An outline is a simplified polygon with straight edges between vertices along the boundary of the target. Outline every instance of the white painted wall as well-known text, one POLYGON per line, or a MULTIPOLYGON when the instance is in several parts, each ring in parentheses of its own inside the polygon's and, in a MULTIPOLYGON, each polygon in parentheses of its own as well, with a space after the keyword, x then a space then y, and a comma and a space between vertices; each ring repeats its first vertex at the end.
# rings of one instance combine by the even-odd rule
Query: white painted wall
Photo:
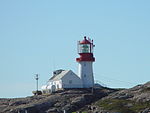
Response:
POLYGON ((45 91, 46 89, 46 93, 51 93, 53 89, 54 90, 58 90, 62 88, 62 80, 59 80, 55 81, 49 81, 47 84, 47 85, 42 86, 41 90, 42 88, 42 91, 45 91), (54 87, 55 85, 55 89, 54 87))
POLYGON ((62 81, 60 80, 56 80, 58 81, 53 81, 52 84, 53 85, 57 86, 56 87, 56 89, 61 89, 62 87, 62 81))
POLYGON ((47 84, 47 85, 42 86, 42 91, 46 93, 51 93, 53 89, 54 92, 54 89, 58 90, 64 88, 83 88, 82 81, 77 75, 70 70, 69 72, 64 75, 61 79, 53 81, 54 80, 49 81, 47 84))
POLYGON ((93 64, 92 66, 93 62, 87 61, 81 61, 83 62, 79 62, 78 76, 80 77, 83 83, 83 88, 88 88, 93 87, 94 83, 93 70, 93 64))
POLYGON ((62 79, 62 84, 63 88, 82 88, 83 86, 82 87, 82 82, 80 78, 74 73, 70 70, 62 79))

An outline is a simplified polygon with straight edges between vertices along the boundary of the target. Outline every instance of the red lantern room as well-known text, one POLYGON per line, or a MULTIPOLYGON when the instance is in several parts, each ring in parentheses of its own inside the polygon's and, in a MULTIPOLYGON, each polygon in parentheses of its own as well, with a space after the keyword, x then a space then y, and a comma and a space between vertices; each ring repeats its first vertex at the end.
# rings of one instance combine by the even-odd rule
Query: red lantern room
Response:
POLYGON ((77 62, 88 61, 94 62, 95 60, 95 58, 93 56, 93 49, 94 45, 93 44, 93 39, 92 41, 89 37, 87 40, 86 36, 85 36, 83 41, 78 41, 78 53, 80 56, 81 57, 77 58, 76 59, 77 62))

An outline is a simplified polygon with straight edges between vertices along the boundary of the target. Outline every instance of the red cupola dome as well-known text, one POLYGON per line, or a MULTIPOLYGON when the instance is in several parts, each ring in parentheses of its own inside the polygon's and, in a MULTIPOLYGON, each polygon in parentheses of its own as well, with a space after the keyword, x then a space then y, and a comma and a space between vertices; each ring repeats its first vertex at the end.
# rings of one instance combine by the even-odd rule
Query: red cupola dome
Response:
POLYGON ((79 43, 82 44, 91 44, 91 41, 86 39, 86 36, 84 36, 84 40, 79 43))

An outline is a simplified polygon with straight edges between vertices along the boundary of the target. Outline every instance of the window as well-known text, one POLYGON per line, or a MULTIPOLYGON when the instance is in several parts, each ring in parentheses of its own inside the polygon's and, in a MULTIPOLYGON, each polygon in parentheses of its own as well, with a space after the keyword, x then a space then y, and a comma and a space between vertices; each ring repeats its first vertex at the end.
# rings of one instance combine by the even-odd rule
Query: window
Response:
POLYGON ((84 74, 84 77, 86 77, 86 74, 84 74))
POLYGON ((69 80, 69 84, 72 84, 72 80, 69 80))
POLYGON ((59 90, 59 85, 57 83, 57 87, 59 90))
POLYGON ((81 47, 81 53, 89 53, 90 51, 90 45, 88 44, 82 44, 81 47))
POLYGON ((79 53, 90 53, 90 44, 80 44, 79 47, 79 53))

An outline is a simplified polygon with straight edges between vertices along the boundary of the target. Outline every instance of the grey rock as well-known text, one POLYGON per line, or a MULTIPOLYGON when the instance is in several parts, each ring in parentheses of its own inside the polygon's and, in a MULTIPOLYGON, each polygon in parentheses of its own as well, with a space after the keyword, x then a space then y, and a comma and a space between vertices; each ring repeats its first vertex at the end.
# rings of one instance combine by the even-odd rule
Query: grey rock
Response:
MULTIPOLYGON (((30 113, 63 113, 63 110, 66 110, 68 112, 80 111, 79 112, 86 110, 90 113, 118 113, 106 110, 101 107, 94 104, 96 101, 108 99, 115 99, 128 100, 133 101, 139 103, 137 102, 149 103, 150 101, 150 82, 149 82, 143 85, 138 85, 132 88, 128 89, 118 90, 107 88, 95 89, 93 93, 92 94, 91 89, 71 89, 65 90, 49 95, 40 95, 32 96, 24 98, 6 99, 0 99, 0 113, 25 113, 25 109, 26 110, 30 113)), ((149 113, 150 111, 150 107, 149 109, 148 107, 143 110, 139 111, 139 113, 149 113)), ((130 103, 128 104, 122 105, 129 108, 133 106, 133 105, 134 104, 130 103)))

